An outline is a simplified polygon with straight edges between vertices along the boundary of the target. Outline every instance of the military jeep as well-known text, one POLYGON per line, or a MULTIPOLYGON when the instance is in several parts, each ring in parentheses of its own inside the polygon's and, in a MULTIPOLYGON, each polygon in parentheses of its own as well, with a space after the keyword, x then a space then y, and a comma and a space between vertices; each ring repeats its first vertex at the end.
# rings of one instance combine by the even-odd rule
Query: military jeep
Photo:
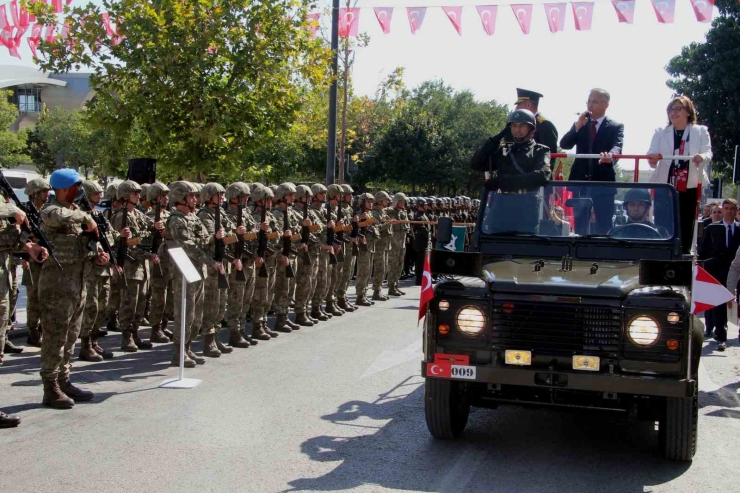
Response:
MULTIPOLYGON (((539 190, 514 194, 484 191, 469 252, 432 251, 431 270, 445 279, 437 283, 426 314, 422 374, 425 378, 425 413, 429 432, 437 439, 459 438, 466 427, 471 406, 494 408, 502 405, 545 406, 619 413, 631 421, 644 420, 659 422, 659 440, 666 459, 691 461, 697 445, 698 385, 697 377, 704 324, 690 312, 693 257, 682 256, 676 190, 668 184, 553 182, 539 190), (625 205, 626 221, 599 232, 597 217, 613 216, 613 201, 627 201, 642 200, 642 215, 625 205)), ((444 243, 450 227, 441 220, 438 230, 438 242, 444 243)))

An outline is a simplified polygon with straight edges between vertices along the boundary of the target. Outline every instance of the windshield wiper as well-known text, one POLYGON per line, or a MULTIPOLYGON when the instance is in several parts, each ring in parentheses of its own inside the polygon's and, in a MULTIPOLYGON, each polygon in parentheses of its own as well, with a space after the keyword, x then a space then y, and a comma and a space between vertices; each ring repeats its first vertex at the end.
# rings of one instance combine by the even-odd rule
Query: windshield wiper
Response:
POLYGON ((543 241, 549 243, 552 241, 549 237, 540 236, 533 233, 524 232, 518 231, 503 231, 501 232, 489 233, 485 233, 488 237, 511 236, 520 237, 535 238, 543 241))
POLYGON ((598 234, 591 234, 587 235, 581 235, 576 238, 583 238, 587 239, 594 238, 599 238, 612 240, 622 245, 628 246, 632 247, 632 243, 628 240, 614 237, 608 235, 598 234))

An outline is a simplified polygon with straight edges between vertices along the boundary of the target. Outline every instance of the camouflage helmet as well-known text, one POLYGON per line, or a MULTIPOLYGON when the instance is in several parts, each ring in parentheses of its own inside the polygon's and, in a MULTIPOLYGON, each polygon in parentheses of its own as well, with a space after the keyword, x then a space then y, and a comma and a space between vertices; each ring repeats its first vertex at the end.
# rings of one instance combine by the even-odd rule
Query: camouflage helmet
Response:
POLYGON ((296 187, 293 183, 289 182, 285 182, 278 186, 274 192, 277 199, 280 200, 284 199, 288 194, 296 194, 296 187))
MULTIPOLYGON (((200 194, 201 191, 203 187, 203 184, 195 182, 189 182, 194 188, 196 192, 196 193, 200 194)), ((200 199, 200 196, 199 197, 200 199)))
POLYGON ((159 181, 156 181, 148 187, 147 192, 147 200, 151 202, 155 200, 165 193, 169 193, 170 189, 163 183, 159 181))
POLYGON ((274 184, 268 187, 273 193, 274 195, 277 191, 278 186, 274 184))
POLYGON ((355 192, 349 184, 342 184, 341 187, 344 194, 352 194, 355 192))
POLYGON ((150 184, 148 183, 144 183, 140 185, 141 189, 141 199, 144 200, 148 200, 147 196, 147 192, 150 186, 150 184))
POLYGON ((438 198, 434 200, 434 205, 440 207, 443 205, 443 200, 440 198, 438 198))
POLYGON ((117 192, 118 186, 123 182, 119 181, 114 181, 107 186, 104 195, 104 199, 112 201, 117 199, 117 192))
POLYGON ((201 187, 200 193, 200 198, 203 203, 207 203, 211 200, 212 196, 218 194, 227 192, 222 185, 216 182, 210 182, 201 187))
POLYGON ((306 185, 298 185, 296 188, 295 198, 301 198, 305 197, 309 198, 313 196, 312 188, 306 185))
POLYGON ((391 207, 396 207, 399 201, 404 200, 402 201, 408 202, 408 198, 404 193, 400 192, 397 192, 394 196, 393 195, 391 207))
POLYGON ((427 202, 425 198, 422 198, 420 197, 415 199, 415 204, 417 207, 422 206, 426 206, 427 204, 427 202))
POLYGON ((369 200, 374 201, 374 196, 371 194, 366 192, 360 195, 359 194, 358 201, 363 202, 369 200))
POLYGON ((197 189, 193 183, 186 181, 177 181, 170 184, 169 193, 170 199, 175 203, 180 202, 186 200, 188 194, 197 194, 197 189))
POLYGON ((231 199, 250 195, 250 190, 249 185, 243 182, 238 181, 229 185, 226 190, 226 199, 230 201, 231 199))
POLYGON ((253 187, 251 190, 251 196, 252 200, 256 202, 274 198, 274 194, 270 187, 263 186, 253 187))
POLYGON ((33 179, 28 182, 26 186, 24 191, 27 196, 31 197, 37 193, 43 191, 51 190, 51 186, 48 180, 39 177, 33 179))
POLYGON ((83 188, 86 195, 91 195, 97 193, 104 192, 103 188, 101 187, 99 183, 93 180, 83 180, 83 188))
POLYGON ((375 202, 378 203, 385 200, 390 202, 391 198, 387 192, 383 191, 380 191, 375 194, 374 199, 375 202))
POLYGON ((342 189, 341 185, 336 184, 332 184, 327 187, 327 190, 328 196, 331 200, 333 198, 340 199, 344 193, 342 189))
POLYGON ((138 191, 139 193, 141 190, 141 186, 136 182, 132 180, 123 181, 118 187, 116 195, 119 200, 124 198, 128 198, 130 194, 138 191))
POLYGON ((312 193, 313 197, 321 193, 327 193, 327 187, 320 183, 316 183, 311 186, 312 193))
POLYGON ((434 205, 436 199, 430 197, 423 200, 425 200, 427 205, 434 205))

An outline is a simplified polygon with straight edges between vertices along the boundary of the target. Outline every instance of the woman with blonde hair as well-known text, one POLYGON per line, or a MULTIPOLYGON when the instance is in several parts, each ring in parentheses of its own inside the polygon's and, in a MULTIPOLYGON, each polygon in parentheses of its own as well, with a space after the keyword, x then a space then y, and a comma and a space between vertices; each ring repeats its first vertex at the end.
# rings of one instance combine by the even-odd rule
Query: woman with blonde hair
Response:
MULTIPOLYGON (((683 253, 689 253, 691 249, 698 196, 698 188, 700 184, 705 187, 709 184, 707 168, 712 159, 711 142, 707 127, 697 124, 696 112, 692 101, 687 96, 677 96, 672 99, 667 107, 668 125, 657 129, 654 134, 648 152, 650 165, 654 170, 649 182, 656 183, 668 183, 673 185, 678 193, 680 215, 679 220, 683 253), (662 156, 680 155, 691 156, 690 161, 662 159, 662 156)), ((669 208, 656 207, 656 223, 671 231, 673 226, 671 217, 660 217, 659 210, 669 210, 669 208)), ((656 202, 660 199, 656 195, 656 202)))

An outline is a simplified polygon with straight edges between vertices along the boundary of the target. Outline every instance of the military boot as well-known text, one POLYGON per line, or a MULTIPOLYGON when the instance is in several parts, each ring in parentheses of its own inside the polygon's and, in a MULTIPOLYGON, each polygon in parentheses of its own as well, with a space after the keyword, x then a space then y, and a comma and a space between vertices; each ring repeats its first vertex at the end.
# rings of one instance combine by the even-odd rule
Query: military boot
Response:
POLYGON ((163 334, 171 341, 173 340, 173 332, 167 328, 166 327, 162 329, 163 334))
POLYGON ((42 336, 41 332, 38 327, 28 327, 27 345, 34 347, 41 347, 42 336))
POLYGON ((314 325, 314 323, 307 317, 305 312, 301 312, 303 313, 297 313, 296 316, 296 323, 300 326, 310 327, 314 325))
POLYGON ((279 333, 269 327, 266 320, 261 321, 263 329, 267 334, 273 338, 277 338, 279 335, 279 333))
POLYGON ((347 312, 352 312, 356 310, 356 308, 350 304, 346 298, 339 298, 337 301, 337 306, 341 309, 347 312))
POLYGON ((154 343, 166 343, 171 341, 164 333, 161 328, 161 324, 156 324, 151 328, 150 341, 154 343))
POLYGON ((151 342, 147 340, 143 340, 139 337, 138 332, 138 327, 135 327, 132 331, 131 330, 134 342, 138 349, 151 349, 153 346, 151 342))
MULTIPOLYGON (((186 357, 188 357, 197 364, 201 365, 205 364, 206 360, 202 357, 197 355, 193 352, 191 347, 192 347, 190 342, 185 343, 186 354, 185 352, 186 357)), ((176 346, 179 347, 179 345, 176 346)))
POLYGON ((395 290, 401 294, 402 295, 406 295, 406 292, 399 289, 398 283, 396 283, 395 286, 395 290))
POLYGON ((215 341, 215 334, 206 334, 204 340, 203 355, 208 357, 217 358, 221 356, 221 353, 217 347, 215 341))
POLYGON ((243 337, 240 331, 236 330, 230 332, 229 341, 229 345, 233 347, 240 348, 249 348, 251 344, 243 337))
POLYGON ((308 311, 306 311, 306 315, 307 319, 313 323, 315 325, 316 325, 321 321, 316 317, 314 315, 314 314, 308 311))
POLYGON ((367 298, 364 294, 363 295, 359 295, 354 303, 358 306, 372 306, 372 303, 367 298))
POLYGON ((337 302, 336 300, 332 300, 332 305, 336 311, 337 310, 343 314, 347 313, 345 312, 347 311, 338 306, 337 302))
POLYGON ((95 351, 92 345, 90 337, 81 337, 81 346, 79 355, 79 359, 83 361, 95 362, 99 362, 103 361, 103 357, 95 351))
POLYGON ((375 290, 373 294, 372 299, 378 301, 387 301, 389 298, 387 296, 383 295, 381 291, 379 290, 375 290))
POLYGON ((94 397, 94 393, 90 391, 86 391, 79 388, 73 385, 68 377, 59 380, 59 387, 61 391, 76 402, 86 402, 92 400, 94 397))
POLYGON ((253 332, 253 338, 260 340, 267 341, 271 339, 270 335, 266 331, 262 320, 252 320, 253 332))
POLYGON ((324 306, 319 305, 319 310, 323 315, 329 319, 333 318, 333 314, 330 313, 326 311, 323 307, 324 306))
POLYGON ((111 315, 108 318, 107 329, 108 331, 117 332, 121 332, 121 330, 119 324, 118 313, 111 315))
POLYGON ((329 320, 329 317, 320 310, 319 306, 313 306, 311 312, 311 317, 319 321, 325 321, 329 320))
POLYGON ((42 401, 43 405, 49 406, 55 409, 69 409, 73 407, 75 403, 75 401, 69 397, 60 389, 59 382, 55 379, 53 380, 43 380, 44 393, 42 401))
POLYGON ((9 337, 8 337, 5 342, 4 347, 4 353, 11 354, 19 354, 23 352, 24 348, 17 347, 10 341, 9 337))
POLYGON ((342 312, 337 309, 334 305, 332 301, 327 301, 325 304, 326 307, 325 312, 330 315, 333 316, 342 316, 343 314, 342 312))
POLYGON ((401 296, 405 293, 403 293, 397 289, 396 285, 394 283, 388 290, 388 295, 393 296, 401 296))
POLYGON ((0 411, 0 428, 10 428, 15 427, 19 425, 21 421, 21 417, 14 415, 9 415, 0 411))
POLYGON ((220 339, 219 336, 219 332, 217 331, 214 335, 216 346, 219 351, 223 354, 229 354, 233 352, 233 348, 223 344, 220 339))
POLYGON ((252 346, 256 346, 258 344, 258 340, 254 338, 254 334, 250 335, 246 334, 246 330, 239 332, 244 339, 252 346))
POLYGON ((96 335, 91 337, 91 344, 94 351, 101 356, 105 360, 112 359, 114 355, 112 351, 103 348, 98 344, 96 335))
POLYGON ((281 314, 277 315, 274 330, 278 332, 289 333, 293 331, 287 324, 287 314, 281 314))
MULTIPOLYGON (((179 367, 180 363, 180 346, 176 345, 174 349, 172 358, 170 366, 179 367)), ((184 362, 184 368, 193 368, 196 366, 196 362, 188 356, 187 352, 186 350, 183 358, 184 362)))
POLYGON ((135 343, 133 335, 133 331, 127 330, 122 331, 122 337, 121 350, 124 352, 128 352, 132 353, 138 351, 138 347, 135 343))
POLYGON ((290 330, 300 330, 300 325, 294 322, 290 319, 289 315, 286 315, 286 325, 292 329, 290 330))

